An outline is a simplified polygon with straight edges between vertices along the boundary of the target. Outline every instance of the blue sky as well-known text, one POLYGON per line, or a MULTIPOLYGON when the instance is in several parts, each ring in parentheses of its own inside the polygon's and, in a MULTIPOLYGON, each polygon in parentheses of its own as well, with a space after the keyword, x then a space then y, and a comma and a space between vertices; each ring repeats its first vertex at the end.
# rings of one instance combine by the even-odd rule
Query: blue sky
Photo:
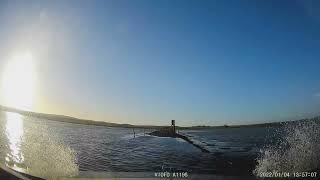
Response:
POLYGON ((4 64, 10 54, 26 50, 31 51, 36 62, 38 78, 37 99, 34 111, 69 115, 84 118, 113 122, 139 124, 167 124, 172 119, 176 119, 178 125, 212 125, 256 123, 297 119, 319 114, 320 100, 320 53, 319 49, 320 37, 320 18, 319 3, 315 1, 186 1, 168 1, 120 1, 0 1, 0 65, 4 64))

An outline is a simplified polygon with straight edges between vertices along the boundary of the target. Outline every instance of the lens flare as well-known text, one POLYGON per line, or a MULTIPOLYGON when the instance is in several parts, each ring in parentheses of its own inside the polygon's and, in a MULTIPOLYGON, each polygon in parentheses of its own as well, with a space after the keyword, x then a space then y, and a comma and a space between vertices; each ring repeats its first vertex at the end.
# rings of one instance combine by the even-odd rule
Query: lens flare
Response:
POLYGON ((25 110, 31 110, 34 102, 34 94, 36 75, 34 67, 33 58, 31 53, 27 52, 27 53, 20 54, 15 56, 9 60, 7 65, 2 76, 2 98, 4 101, 4 105, 15 108, 25 110))

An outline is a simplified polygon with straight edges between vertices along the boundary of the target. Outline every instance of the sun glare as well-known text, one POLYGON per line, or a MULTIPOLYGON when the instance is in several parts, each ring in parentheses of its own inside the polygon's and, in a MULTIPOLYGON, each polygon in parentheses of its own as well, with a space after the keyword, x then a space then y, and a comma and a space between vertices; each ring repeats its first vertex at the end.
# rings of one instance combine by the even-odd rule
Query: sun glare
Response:
POLYGON ((34 100, 35 78, 36 78, 32 54, 28 52, 21 54, 15 56, 9 60, 7 65, 4 70, 2 77, 2 98, 4 101, 4 105, 20 109, 27 110, 31 110, 34 100))

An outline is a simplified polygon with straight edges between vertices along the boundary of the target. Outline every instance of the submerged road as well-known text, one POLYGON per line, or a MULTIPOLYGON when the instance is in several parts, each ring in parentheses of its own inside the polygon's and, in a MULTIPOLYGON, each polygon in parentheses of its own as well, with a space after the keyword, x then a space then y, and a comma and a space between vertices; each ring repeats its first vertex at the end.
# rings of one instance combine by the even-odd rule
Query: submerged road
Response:
POLYGON ((197 144, 188 137, 184 135, 182 135, 173 131, 170 129, 161 129, 163 130, 158 130, 147 134, 149 134, 149 135, 161 137, 165 137, 180 138, 186 141, 202 151, 202 152, 207 153, 211 152, 209 151, 205 148, 197 144))

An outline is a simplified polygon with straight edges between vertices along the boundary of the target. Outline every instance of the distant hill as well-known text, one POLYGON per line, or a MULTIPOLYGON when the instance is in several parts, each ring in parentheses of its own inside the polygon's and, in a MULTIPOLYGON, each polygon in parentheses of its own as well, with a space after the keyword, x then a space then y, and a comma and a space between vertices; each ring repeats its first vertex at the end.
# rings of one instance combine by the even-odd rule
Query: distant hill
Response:
POLYGON ((9 112, 13 112, 18 113, 22 115, 45 119, 56 121, 81 124, 95 125, 99 126, 118 127, 125 127, 129 128, 130 127, 134 127, 134 125, 126 124, 122 124, 112 123, 100 121, 89 120, 76 118, 68 116, 62 115, 49 114, 39 113, 21 110, 20 110, 13 108, 2 106, 0 106, 0 110, 9 112))
MULTIPOLYGON (((134 128, 144 128, 157 129, 166 127, 168 126, 162 126, 144 125, 140 125, 122 124, 106 122, 102 121, 98 121, 83 119, 62 115, 49 114, 26 111, 0 105, 0 110, 2 111, 13 112, 18 113, 22 115, 51 120, 56 121, 71 123, 80 124, 92 125, 101 126, 113 127, 134 128)), ((193 130, 200 129, 205 129, 226 128, 230 128, 251 127, 271 127, 282 126, 288 123, 298 123, 304 121, 311 121, 320 122, 320 116, 318 116, 313 118, 307 119, 303 119, 292 121, 278 122, 264 123, 258 124, 238 125, 234 125, 212 126, 208 126, 204 125, 198 126, 194 126, 186 127, 176 126, 177 129, 195 129, 193 130)))
POLYGON ((183 127, 183 129, 200 129, 217 128, 232 128, 249 127, 279 127, 283 126, 287 124, 297 124, 302 122, 311 121, 318 123, 320 123, 320 116, 315 116, 317 117, 301 119, 297 120, 289 121, 277 122, 263 123, 257 124, 239 125, 232 125, 214 126, 197 126, 187 127, 183 127))

